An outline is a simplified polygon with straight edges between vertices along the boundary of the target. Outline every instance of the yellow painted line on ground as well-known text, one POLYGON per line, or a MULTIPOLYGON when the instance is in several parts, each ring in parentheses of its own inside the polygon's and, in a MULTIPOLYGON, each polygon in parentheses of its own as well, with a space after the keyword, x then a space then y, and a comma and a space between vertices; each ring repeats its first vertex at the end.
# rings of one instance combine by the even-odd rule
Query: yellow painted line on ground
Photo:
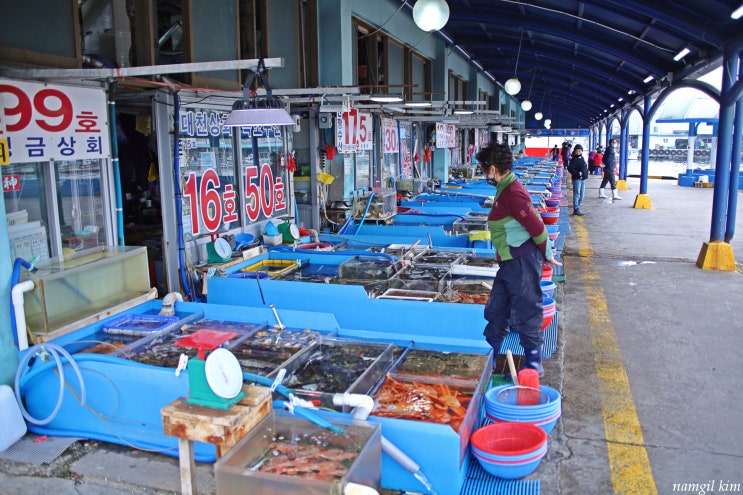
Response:
MULTIPOLYGON (((641 427, 633 399, 631 389, 616 335, 609 313, 606 297, 598 274, 589 255, 582 260, 584 272, 584 283, 588 313, 588 319, 599 386, 613 490, 615 494, 628 495, 632 494, 653 495, 658 494, 652 473, 641 427)), ((592 253, 589 236, 582 219, 577 220, 574 224, 581 255, 592 253)))

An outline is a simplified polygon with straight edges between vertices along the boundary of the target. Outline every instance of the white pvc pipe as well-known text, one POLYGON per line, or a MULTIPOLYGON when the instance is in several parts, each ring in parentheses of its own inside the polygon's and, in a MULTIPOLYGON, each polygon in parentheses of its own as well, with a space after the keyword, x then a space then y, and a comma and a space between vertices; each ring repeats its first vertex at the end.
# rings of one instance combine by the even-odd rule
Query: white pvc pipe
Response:
POLYGON ((28 340, 26 328, 26 322, 24 308, 24 293, 31 291, 35 287, 34 282, 30 280, 25 280, 27 281, 20 282, 13 286, 11 293, 16 329, 19 351, 22 351, 28 348, 28 340))
POLYGON ((175 316, 175 302, 183 302, 183 296, 178 292, 170 292, 164 296, 162 301, 161 310, 158 314, 165 316, 175 316))
POLYGON ((366 420, 374 407, 374 399, 368 395, 343 393, 343 394, 338 393, 333 395, 333 404, 337 406, 343 406, 343 405, 355 408, 353 418, 361 420, 366 420))
POLYGON ((319 234, 317 230, 313 229, 308 229, 310 233, 313 237, 313 242, 314 242, 319 244, 320 240, 319 239, 319 234))
MULTIPOLYGON (((360 394, 338 393, 333 395, 333 404, 337 406, 344 405, 355 408, 353 418, 360 420, 366 420, 374 406, 374 401, 371 396, 360 394)), ((391 457, 405 469, 414 474, 420 472, 420 466, 391 442, 382 435, 381 442, 383 451, 391 457)))

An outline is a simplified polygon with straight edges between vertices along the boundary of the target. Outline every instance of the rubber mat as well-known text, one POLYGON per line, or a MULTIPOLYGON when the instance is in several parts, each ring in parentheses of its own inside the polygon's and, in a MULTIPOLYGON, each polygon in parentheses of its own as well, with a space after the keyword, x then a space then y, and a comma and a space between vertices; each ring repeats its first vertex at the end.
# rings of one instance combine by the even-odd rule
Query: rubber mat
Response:
MULTIPOLYGON (((550 324, 544 331, 544 341, 542 355, 543 359, 549 359, 557 348, 557 335, 559 311, 558 311, 550 324)), ((510 332, 502 344, 500 354, 505 354, 506 350, 511 350, 513 355, 524 356, 524 351, 519 342, 519 335, 515 332, 510 332)))
POLYGON ((17 442, 4 451, 0 453, 0 458, 2 459, 36 465, 48 464, 52 462, 62 454, 67 448, 80 439, 73 437, 50 437, 45 435, 41 436, 32 434, 27 434, 17 442))

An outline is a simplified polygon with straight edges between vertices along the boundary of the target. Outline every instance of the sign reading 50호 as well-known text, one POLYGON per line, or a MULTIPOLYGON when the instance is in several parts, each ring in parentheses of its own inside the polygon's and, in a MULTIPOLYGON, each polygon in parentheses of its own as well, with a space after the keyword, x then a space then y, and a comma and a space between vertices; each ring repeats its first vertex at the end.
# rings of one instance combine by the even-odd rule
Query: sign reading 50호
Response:
POLYGON ((373 139, 372 118, 371 114, 360 112, 356 109, 352 109, 348 111, 338 114, 337 123, 336 148, 343 153, 369 150, 373 149, 373 139))
MULTIPOLYGON (((238 220, 236 194, 232 183, 227 183, 222 186, 222 181, 215 169, 208 167, 200 177, 194 171, 187 174, 183 195, 190 201, 190 222, 193 236, 217 232, 222 224, 228 224, 238 220)), ((246 200, 246 213, 249 220, 254 221, 262 217, 270 217, 276 212, 286 210, 285 186, 281 177, 274 177, 269 164, 265 163, 259 166, 249 166, 244 169, 246 200)))

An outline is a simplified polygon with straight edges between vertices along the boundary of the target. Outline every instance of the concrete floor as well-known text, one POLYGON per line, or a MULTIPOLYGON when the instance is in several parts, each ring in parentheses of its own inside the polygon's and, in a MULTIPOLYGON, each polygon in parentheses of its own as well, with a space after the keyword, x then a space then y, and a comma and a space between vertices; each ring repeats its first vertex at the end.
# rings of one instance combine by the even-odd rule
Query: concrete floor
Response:
POLYGON ((572 234, 567 237, 563 254, 566 278, 560 289, 560 347, 563 353, 559 368, 563 397, 563 414, 557 433, 551 435, 550 479, 542 478, 542 494, 626 494, 743 492, 743 427, 741 421, 743 370, 736 352, 743 341, 743 279, 739 270, 743 264, 743 222, 737 214, 737 237, 731 243, 739 268, 737 272, 702 271, 694 265, 703 243, 710 237, 712 190, 680 187, 673 181, 649 180, 648 193, 653 207, 649 211, 632 208, 639 189, 639 179, 629 179, 621 201, 598 199, 599 176, 588 179, 583 207, 584 217, 571 217, 572 234))
MULTIPOLYGON (((530 479, 541 480, 542 495, 714 493, 743 493, 743 396, 738 389, 743 382, 743 367, 737 354, 743 341, 743 240, 743 215, 738 215, 737 238, 731 242, 740 271, 729 273, 701 271, 694 263, 704 242, 709 239, 713 190, 678 187, 674 181, 649 180, 648 192, 653 208, 647 211, 632 208, 640 180, 630 178, 621 202, 597 199, 600 176, 589 178, 583 208, 585 217, 570 217, 572 233, 565 239, 565 282, 558 284, 559 349, 547 363, 544 383, 563 391, 563 415, 550 436, 550 452, 530 479)), ((164 494, 178 493, 178 463, 174 458, 86 440, 77 443, 52 464, 38 467, 0 460, 0 494, 53 493, 57 495, 164 494)), ((200 494, 216 494, 211 465, 198 465, 198 486, 200 494)))

